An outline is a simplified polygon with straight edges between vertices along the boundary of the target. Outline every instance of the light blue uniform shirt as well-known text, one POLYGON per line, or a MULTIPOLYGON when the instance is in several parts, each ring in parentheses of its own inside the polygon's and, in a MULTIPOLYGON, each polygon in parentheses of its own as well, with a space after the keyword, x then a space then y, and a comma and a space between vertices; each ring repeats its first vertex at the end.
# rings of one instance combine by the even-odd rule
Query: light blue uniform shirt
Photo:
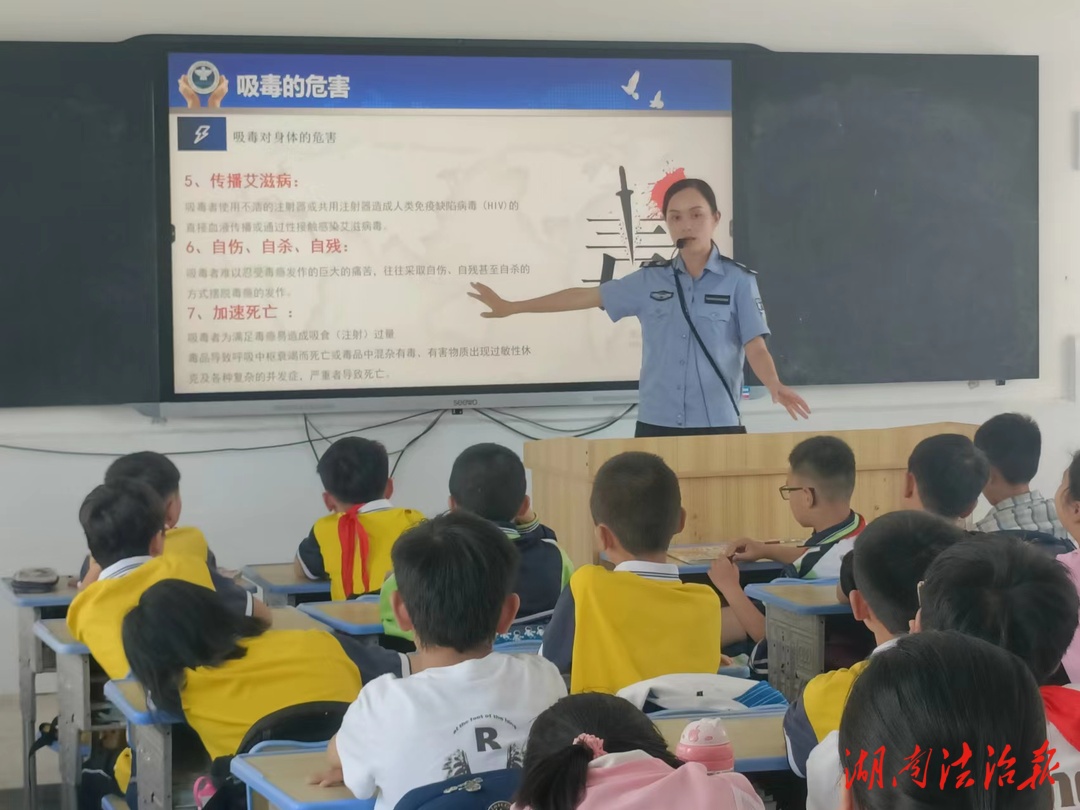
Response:
POLYGON ((681 257, 659 266, 644 266, 627 276, 600 285, 602 306, 614 322, 631 315, 640 319, 643 341, 639 414, 640 421, 659 426, 681 428, 721 427, 738 425, 739 419, 722 384, 699 346, 683 316, 675 286, 677 274, 691 318, 736 398, 741 397, 746 342, 770 334, 755 274, 721 255, 715 245, 701 277, 695 280, 686 272, 681 257))

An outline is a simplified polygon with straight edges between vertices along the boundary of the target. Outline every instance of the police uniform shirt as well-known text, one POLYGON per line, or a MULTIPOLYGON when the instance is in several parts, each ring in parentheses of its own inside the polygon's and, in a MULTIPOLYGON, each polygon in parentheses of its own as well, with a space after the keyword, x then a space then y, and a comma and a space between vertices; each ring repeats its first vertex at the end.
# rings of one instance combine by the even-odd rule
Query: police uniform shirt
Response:
POLYGON ((718 427, 738 425, 738 416, 722 384, 693 335, 685 319, 675 285, 677 277, 695 327, 719 367, 735 398, 741 395, 746 344, 757 337, 770 335, 755 273, 720 254, 715 245, 701 277, 694 280, 686 271, 681 256, 673 261, 644 266, 627 276, 600 285, 602 305, 613 322, 632 315, 640 320, 643 346, 639 388, 640 394, 639 418, 644 423, 673 428, 718 427))

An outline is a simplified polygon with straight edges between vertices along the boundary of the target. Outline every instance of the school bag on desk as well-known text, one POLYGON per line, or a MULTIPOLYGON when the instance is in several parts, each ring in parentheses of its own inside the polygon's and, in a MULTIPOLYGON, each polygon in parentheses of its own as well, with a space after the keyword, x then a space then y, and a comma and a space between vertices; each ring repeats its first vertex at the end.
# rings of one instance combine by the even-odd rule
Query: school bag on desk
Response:
POLYGON ((448 780, 414 789, 405 794, 396 806, 396 810, 510 810, 512 798, 520 783, 522 770, 514 768, 456 777, 448 780))

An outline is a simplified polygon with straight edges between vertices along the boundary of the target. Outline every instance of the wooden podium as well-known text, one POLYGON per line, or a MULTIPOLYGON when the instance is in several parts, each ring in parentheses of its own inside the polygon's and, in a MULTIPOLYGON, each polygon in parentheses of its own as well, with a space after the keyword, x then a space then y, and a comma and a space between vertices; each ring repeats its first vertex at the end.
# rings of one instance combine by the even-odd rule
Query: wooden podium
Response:
MULTIPOLYGON (((589 503, 592 482, 597 470, 611 457, 629 450, 659 454, 678 475, 687 520, 684 532, 677 536, 672 545, 698 545, 750 537, 761 539, 803 538, 811 533, 793 520, 788 505, 778 494, 788 472, 788 454, 798 442, 822 432, 807 432, 668 438, 596 440, 564 438, 527 442, 523 460, 532 473, 532 497, 542 521, 556 531, 561 545, 577 566, 597 561, 589 503)), ((908 457, 919 440, 941 433, 958 433, 972 438, 977 426, 957 423, 939 423, 898 428, 831 432, 852 446, 856 459, 857 473, 853 507, 869 520, 900 508, 908 457)))

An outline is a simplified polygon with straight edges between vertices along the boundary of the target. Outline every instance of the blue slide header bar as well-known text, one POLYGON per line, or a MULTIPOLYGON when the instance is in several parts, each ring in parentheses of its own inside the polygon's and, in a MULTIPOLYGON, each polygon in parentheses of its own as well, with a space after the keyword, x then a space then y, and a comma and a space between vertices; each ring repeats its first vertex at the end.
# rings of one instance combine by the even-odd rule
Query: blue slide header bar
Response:
POLYGON ((170 108, 219 107, 223 110, 248 108, 505 109, 731 112, 731 61, 695 59, 441 56, 219 54, 169 54, 169 104, 170 108))

